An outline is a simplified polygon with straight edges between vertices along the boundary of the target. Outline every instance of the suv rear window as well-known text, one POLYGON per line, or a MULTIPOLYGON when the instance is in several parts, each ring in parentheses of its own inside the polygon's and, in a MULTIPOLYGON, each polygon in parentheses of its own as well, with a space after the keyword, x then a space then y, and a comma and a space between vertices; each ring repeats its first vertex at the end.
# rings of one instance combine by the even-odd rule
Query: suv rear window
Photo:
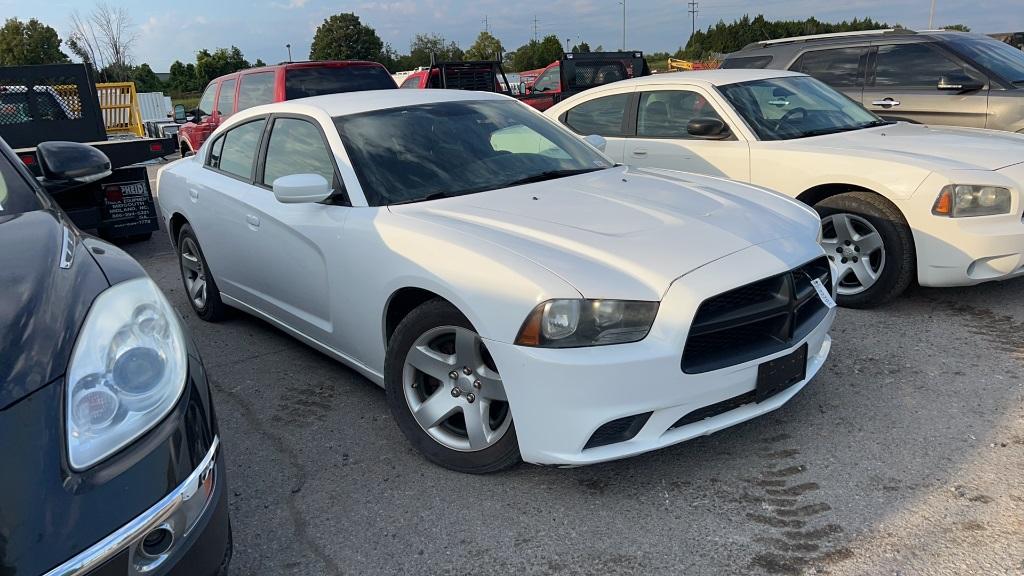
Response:
POLYGON ((287 69, 285 75, 285 96, 287 100, 329 94, 384 89, 395 89, 397 85, 387 70, 380 66, 337 66, 333 67, 287 69))
POLYGON ((732 58, 726 60, 722 63, 721 68, 726 69, 761 69, 765 68, 772 62, 773 58, 771 55, 766 55, 762 56, 756 56, 732 58))

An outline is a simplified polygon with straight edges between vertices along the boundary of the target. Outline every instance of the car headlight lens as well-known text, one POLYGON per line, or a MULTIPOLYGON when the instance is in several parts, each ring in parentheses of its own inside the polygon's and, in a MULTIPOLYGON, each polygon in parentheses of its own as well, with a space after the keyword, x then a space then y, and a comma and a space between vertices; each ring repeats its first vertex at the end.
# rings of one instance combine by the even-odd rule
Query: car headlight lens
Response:
POLYGON ((932 213, 936 215, 954 217, 964 217, 1006 214, 1010 212, 1011 206, 1011 192, 1007 188, 995 186, 965 185, 946 185, 940 192, 932 208, 932 213))
POLYGON ((75 344, 67 374, 67 434, 69 459, 72 469, 83 470, 108 457, 153 427, 174 407, 184 388, 187 370, 187 353, 182 329, 172 308, 158 288, 149 278, 140 278, 115 285, 101 293, 93 303, 75 344))
POLYGON ((533 310, 524 323, 516 339, 516 344, 525 346, 559 348, 580 347, 615 344, 639 341, 646 337, 655 319, 659 306, 659 302, 588 299, 556 299, 542 303, 533 310))

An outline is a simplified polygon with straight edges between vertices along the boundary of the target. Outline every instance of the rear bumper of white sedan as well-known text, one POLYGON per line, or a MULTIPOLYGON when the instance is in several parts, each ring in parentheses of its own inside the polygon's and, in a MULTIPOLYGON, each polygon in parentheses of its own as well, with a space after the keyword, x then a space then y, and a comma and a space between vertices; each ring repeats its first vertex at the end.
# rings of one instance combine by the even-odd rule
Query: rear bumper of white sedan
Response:
POLYGON ((613 460, 651 451, 717 431, 779 408, 807 385, 825 363, 832 344, 828 332, 836 314, 817 299, 812 303, 817 309, 813 320, 780 350, 722 368, 702 371, 684 369, 684 348, 699 306, 707 299, 785 271, 799 269, 808 260, 781 263, 771 253, 779 247, 754 247, 696 270, 674 284, 663 299, 653 328, 646 339, 632 344, 566 349, 541 349, 491 341, 486 343, 498 366, 509 399, 523 460, 536 464, 574 466, 613 460), (770 396, 755 398, 760 365, 798 352, 806 345, 805 376, 770 396))

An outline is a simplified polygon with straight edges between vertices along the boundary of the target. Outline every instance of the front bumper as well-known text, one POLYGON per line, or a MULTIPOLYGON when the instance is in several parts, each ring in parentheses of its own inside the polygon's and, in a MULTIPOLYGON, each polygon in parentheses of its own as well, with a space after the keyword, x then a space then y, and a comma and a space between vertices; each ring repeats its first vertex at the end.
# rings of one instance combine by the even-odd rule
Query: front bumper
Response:
POLYGON ((49 572, 44 576, 132 576, 144 574, 160 574, 213 576, 224 573, 231 556, 230 533, 222 467, 217 460, 220 439, 214 438, 213 443, 201 463, 188 478, 153 506, 113 533, 49 572), (146 553, 142 548, 143 540, 155 530, 168 530, 171 535, 171 544, 158 554, 146 553))
POLYGON ((702 267, 676 281, 663 299, 652 330, 644 341, 628 344, 570 349, 540 349, 490 341, 486 344, 499 367, 511 407, 523 460, 531 463, 574 466, 608 461, 651 451, 726 428, 778 408, 799 392, 822 367, 832 346, 828 333, 836 313, 831 309, 809 334, 785 350, 751 361, 700 374, 683 373, 680 363, 690 323, 701 301, 742 285, 792 269, 822 254, 820 248, 786 239, 745 250, 702 267), (741 396, 755 390, 759 364, 792 352, 805 344, 809 347, 805 379, 759 403, 747 403, 707 418, 679 426, 673 426, 688 413, 741 396), (650 412, 649 417, 632 439, 586 449, 588 442, 598 429, 611 421, 650 412))
MULTIPOLYGON (((999 173, 1021 183, 1009 214, 977 217, 951 218, 932 215, 931 210, 938 193, 946 180, 934 174, 925 181, 904 210, 913 230, 918 266, 918 280, 921 285, 935 287, 960 286, 1024 276, 1024 221, 1019 191, 1024 191, 1024 164, 1003 169, 999 173)), ((977 179, 965 175, 961 180, 972 182, 977 179)))

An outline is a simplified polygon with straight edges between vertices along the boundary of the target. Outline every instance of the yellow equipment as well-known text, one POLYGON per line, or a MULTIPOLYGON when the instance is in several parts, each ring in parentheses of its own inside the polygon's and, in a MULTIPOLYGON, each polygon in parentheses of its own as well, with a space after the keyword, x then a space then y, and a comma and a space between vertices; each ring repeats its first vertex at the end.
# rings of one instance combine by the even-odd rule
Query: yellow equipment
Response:
POLYGON ((134 82, 117 82, 113 83, 97 83, 96 87, 102 115, 107 133, 129 133, 141 138, 144 134, 141 120, 141 115, 134 82))

